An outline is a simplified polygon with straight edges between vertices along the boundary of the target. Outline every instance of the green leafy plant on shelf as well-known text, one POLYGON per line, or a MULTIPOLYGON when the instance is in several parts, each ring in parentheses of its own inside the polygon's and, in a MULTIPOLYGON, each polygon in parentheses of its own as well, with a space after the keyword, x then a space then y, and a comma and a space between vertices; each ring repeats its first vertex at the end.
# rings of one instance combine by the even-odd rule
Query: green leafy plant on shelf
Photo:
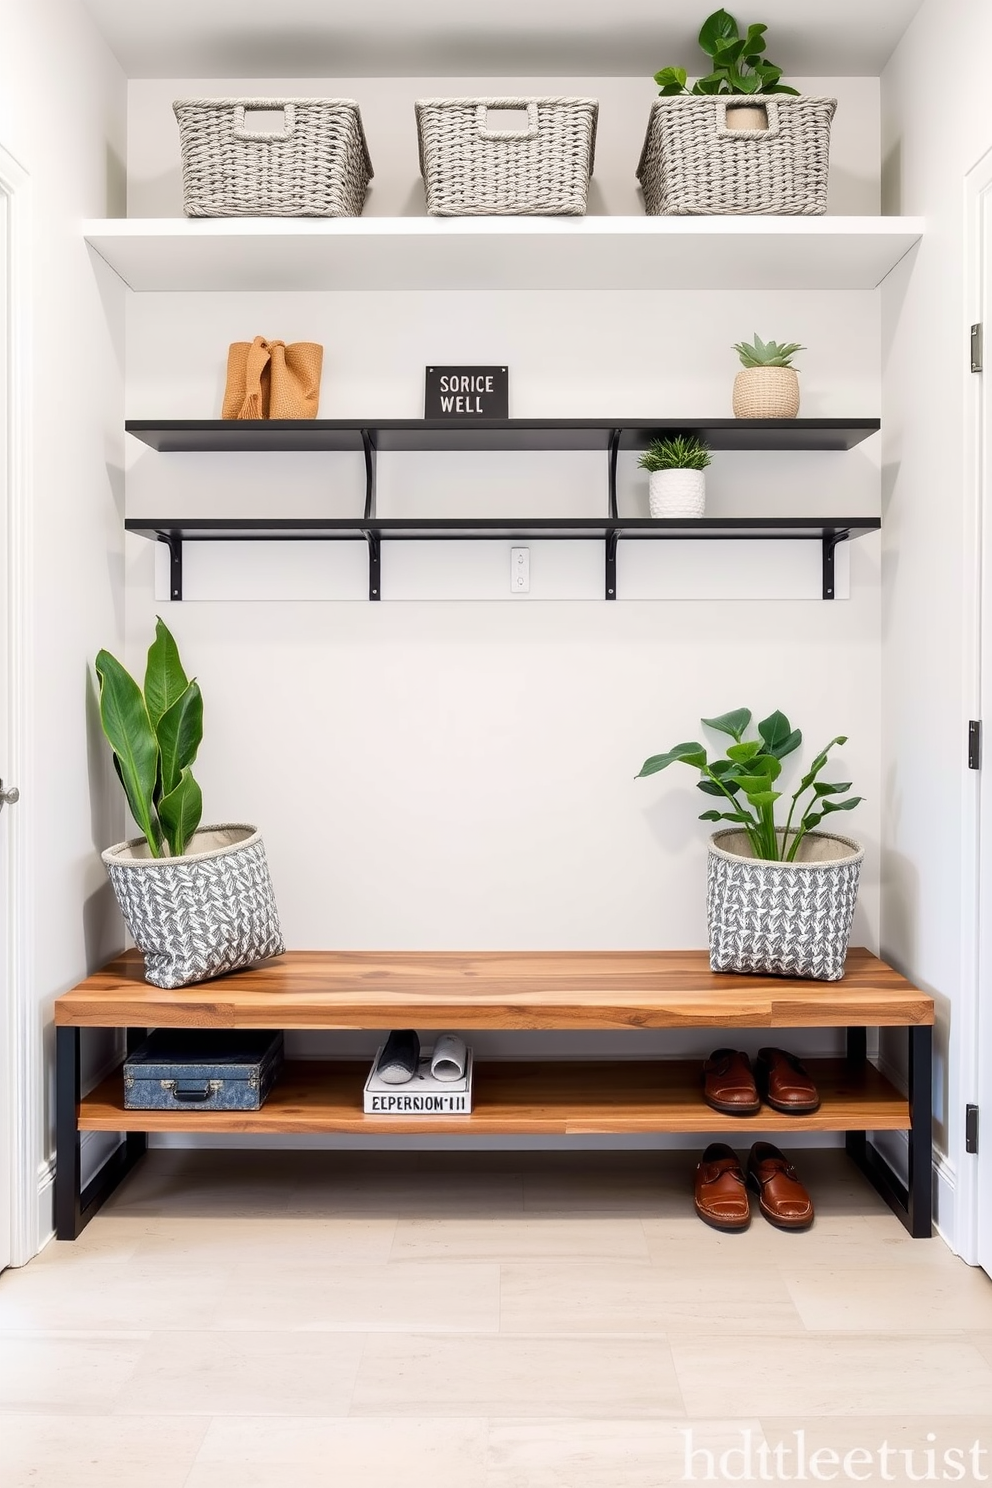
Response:
POLYGON ((783 368, 792 368, 792 358, 799 352, 808 349, 798 343, 778 343, 774 341, 765 342, 755 333, 753 342, 736 343, 733 348, 737 353, 744 368, 774 367, 783 368))
POLYGON ((733 739, 724 756, 710 761, 704 744, 689 741, 646 760, 636 778, 652 775, 679 761, 701 772, 697 788, 709 796, 722 797, 731 810, 706 810, 699 820, 732 823, 746 831, 754 858, 772 861, 794 861, 802 839, 832 813, 853 810, 863 798, 845 797, 852 783, 829 783, 818 780, 833 747, 847 743, 847 736, 836 736, 817 755, 792 796, 784 827, 776 826, 775 807, 785 794, 773 788, 782 772, 782 761, 802 745, 802 732, 793 729, 787 717, 779 710, 757 724, 757 739, 744 738, 753 717, 749 709, 738 709, 718 717, 702 719, 703 725, 733 739), (808 795, 806 803, 800 808, 801 799, 808 795))
POLYGON ((724 9, 719 9, 707 18, 699 33, 699 45, 710 61, 710 71, 688 88, 686 68, 673 66, 665 67, 654 75, 663 97, 684 94, 707 95, 789 94, 798 96, 798 90, 780 82, 783 70, 765 58, 767 24, 751 24, 742 38, 736 19, 724 9))
POLYGON ((204 732, 201 688, 185 674, 174 637, 158 617, 155 638, 148 652, 143 690, 117 659, 102 649, 94 662, 100 685, 100 713, 103 730, 111 746, 115 766, 133 816, 147 840, 152 857, 182 856, 199 824, 202 812, 202 791, 190 771, 204 732))
POLYGON ((638 461, 639 467, 652 472, 671 469, 703 470, 711 464, 711 453, 705 443, 696 436, 675 436, 654 440, 643 453, 638 461))

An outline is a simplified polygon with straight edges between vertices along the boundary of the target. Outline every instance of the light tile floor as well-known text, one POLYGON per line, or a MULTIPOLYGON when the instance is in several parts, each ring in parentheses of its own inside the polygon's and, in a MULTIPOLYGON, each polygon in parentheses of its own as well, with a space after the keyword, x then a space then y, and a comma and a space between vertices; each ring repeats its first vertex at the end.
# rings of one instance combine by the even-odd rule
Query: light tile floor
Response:
POLYGON ((839 1152, 798 1154, 819 1213, 809 1234, 780 1234, 756 1216, 747 1234, 722 1236, 696 1221, 690 1203, 693 1156, 621 1153, 461 1153, 152 1153, 74 1245, 54 1244, 26 1268, 0 1275, 0 1488, 428 1488, 656 1488, 677 1482, 982 1482, 992 1478, 992 1280, 954 1259, 940 1240, 912 1241, 839 1152))

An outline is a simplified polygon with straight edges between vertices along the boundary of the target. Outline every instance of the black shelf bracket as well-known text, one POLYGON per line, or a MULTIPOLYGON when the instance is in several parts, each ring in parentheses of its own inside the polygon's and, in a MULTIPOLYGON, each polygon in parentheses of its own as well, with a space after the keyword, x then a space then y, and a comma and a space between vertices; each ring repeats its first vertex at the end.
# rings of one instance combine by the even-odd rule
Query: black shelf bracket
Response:
POLYGON ((377 450, 369 430, 363 429, 361 433, 365 461, 366 487, 364 513, 364 519, 369 520, 375 519, 376 512, 377 450))
POLYGON ((183 542, 181 536, 174 533, 160 535, 160 540, 165 543, 168 548, 170 556, 170 600, 178 602, 183 600, 183 542))
POLYGON ((848 538, 847 532, 825 534, 822 540, 822 599, 827 600, 834 600, 836 596, 835 579, 835 551, 838 544, 848 538))
MULTIPOLYGON (((374 520, 376 516, 377 474, 377 451, 370 430, 361 430, 365 464, 366 484, 364 520, 374 520)), ((369 601, 377 601, 381 600, 381 542, 378 533, 366 532, 369 554, 369 601)))
POLYGON ((613 519, 618 519, 617 490, 617 472, 619 448, 623 430, 618 427, 611 431, 609 445, 608 484, 609 506, 609 516, 613 519))
POLYGON ((368 531, 365 535, 368 544, 369 560, 369 601, 377 601, 381 600, 381 541, 379 535, 368 531))
POLYGON ((607 601, 615 601, 617 597, 617 547, 620 534, 618 530, 613 530, 607 533, 605 543, 606 570, 605 581, 605 597, 607 601))

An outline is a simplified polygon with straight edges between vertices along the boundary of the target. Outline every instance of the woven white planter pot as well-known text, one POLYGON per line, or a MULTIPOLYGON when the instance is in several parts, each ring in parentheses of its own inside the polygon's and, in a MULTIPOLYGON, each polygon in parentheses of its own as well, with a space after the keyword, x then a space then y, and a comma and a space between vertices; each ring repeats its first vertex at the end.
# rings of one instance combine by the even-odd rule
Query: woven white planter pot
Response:
POLYGON ((119 843, 101 854, 128 930, 145 959, 147 981, 162 988, 175 988, 204 980, 278 954, 285 949, 261 836, 253 826, 241 824, 226 824, 198 829, 192 840, 190 852, 177 858, 152 858, 145 837, 119 843))
POLYGON ((715 833, 710 840, 708 860, 707 907, 711 970, 719 972, 777 974, 834 982, 842 977, 865 850, 854 840, 830 833, 810 832, 802 841, 796 863, 754 860, 746 832, 735 829, 715 833))
POLYGON ((651 472, 649 476, 649 509, 651 518, 698 518, 703 516, 705 507, 705 471, 683 469, 670 469, 651 472))
POLYGON ((783 367, 756 367, 742 369, 736 376, 733 389, 733 411, 736 418, 789 419, 798 417, 800 405, 800 387, 796 369, 783 367))

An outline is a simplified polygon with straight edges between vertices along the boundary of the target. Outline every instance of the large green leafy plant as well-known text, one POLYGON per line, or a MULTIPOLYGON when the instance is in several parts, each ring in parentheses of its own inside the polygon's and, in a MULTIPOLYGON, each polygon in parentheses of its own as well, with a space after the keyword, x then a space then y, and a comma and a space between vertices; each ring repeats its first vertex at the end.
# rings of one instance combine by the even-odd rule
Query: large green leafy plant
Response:
POLYGON ((687 86, 687 72, 684 68, 671 66, 662 69, 654 75, 662 96, 686 94, 708 95, 725 94, 798 94, 798 90, 780 82, 783 70, 764 58, 766 24, 750 25, 742 38, 736 20, 724 9, 719 9, 706 19, 699 34, 699 45, 710 60, 710 72, 696 81, 690 90, 687 86))
POLYGON ((113 751, 113 759, 133 816, 147 840, 153 857, 176 856, 184 853, 202 817, 202 795, 191 771, 203 733, 202 696, 197 682, 186 677, 174 638, 159 617, 154 640, 148 652, 143 690, 125 668, 106 650, 100 650, 95 664, 100 684, 100 712, 103 729, 113 751))
POLYGON ((863 798, 844 797, 852 783, 829 783, 818 780, 833 746, 847 743, 847 736, 835 736, 815 758, 793 795, 783 827, 776 826, 775 805, 785 794, 773 788, 782 772, 782 761, 802 745, 802 732, 793 729, 785 715, 778 710, 757 724, 757 739, 744 739, 753 716, 749 709, 740 709, 700 722, 735 741, 726 750, 726 756, 710 761, 705 746, 697 742, 685 742, 646 760, 637 778, 652 775, 679 761, 701 771, 698 788, 709 796, 722 797, 729 810, 708 810, 700 814, 700 820, 733 823, 746 831, 754 858, 775 861, 794 861, 802 839, 830 813, 852 810, 863 798))

